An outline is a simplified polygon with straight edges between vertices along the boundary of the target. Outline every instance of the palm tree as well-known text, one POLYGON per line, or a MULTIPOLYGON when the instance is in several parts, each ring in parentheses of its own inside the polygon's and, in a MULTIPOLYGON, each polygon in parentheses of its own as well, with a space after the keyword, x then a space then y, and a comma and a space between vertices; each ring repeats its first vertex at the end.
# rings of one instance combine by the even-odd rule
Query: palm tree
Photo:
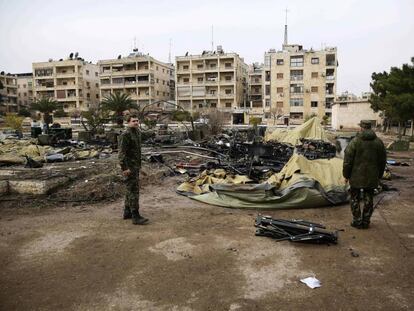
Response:
POLYGON ((113 111, 117 123, 119 127, 123 127, 123 112, 126 110, 137 108, 135 102, 131 99, 129 95, 124 93, 113 93, 103 99, 102 103, 102 107, 104 110, 113 111))
POLYGON ((46 135, 48 132, 49 128, 49 124, 51 121, 51 115, 54 111, 59 109, 60 107, 59 103, 53 99, 51 98, 42 98, 39 100, 37 100, 31 105, 31 109, 43 113, 43 119, 44 123, 46 126, 46 135))

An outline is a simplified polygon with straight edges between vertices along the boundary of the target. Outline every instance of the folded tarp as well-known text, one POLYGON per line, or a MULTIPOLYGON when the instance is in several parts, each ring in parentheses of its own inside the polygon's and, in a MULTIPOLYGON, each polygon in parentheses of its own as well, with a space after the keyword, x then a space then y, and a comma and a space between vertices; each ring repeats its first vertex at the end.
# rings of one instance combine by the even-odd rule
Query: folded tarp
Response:
POLYGON ((283 143, 287 143, 293 145, 300 144, 300 139, 304 138, 312 140, 321 140, 329 142, 329 140, 325 131, 321 124, 321 119, 314 117, 309 120, 301 125, 291 130, 283 129, 277 129, 270 133, 266 132, 265 141, 275 141, 283 143))
POLYGON ((206 203, 226 207, 252 209, 274 209, 297 208, 308 208, 340 204, 348 201, 348 187, 345 183, 342 176, 342 166, 343 160, 338 158, 329 159, 309 160, 300 155, 294 154, 281 171, 260 184, 249 184, 245 176, 235 176, 211 177, 205 172, 200 178, 184 183, 178 187, 177 191, 194 199, 206 203), (234 179, 239 183, 232 182, 234 179))

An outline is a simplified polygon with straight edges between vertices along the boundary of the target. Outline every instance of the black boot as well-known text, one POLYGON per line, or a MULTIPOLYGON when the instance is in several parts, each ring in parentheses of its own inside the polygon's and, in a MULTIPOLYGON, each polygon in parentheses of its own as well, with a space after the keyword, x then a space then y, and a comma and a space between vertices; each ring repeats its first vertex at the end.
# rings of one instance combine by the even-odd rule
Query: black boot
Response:
POLYGON ((148 219, 141 216, 137 210, 133 210, 132 213, 132 223, 135 225, 142 225, 148 222, 148 219))
POLYGON ((123 214, 123 218, 124 220, 126 219, 130 219, 132 218, 132 214, 130 209, 128 208, 124 208, 123 214))
POLYGON ((351 226, 357 228, 357 229, 361 229, 362 228, 361 225, 362 225, 360 220, 358 219, 353 219, 352 223, 351 221, 351 226))

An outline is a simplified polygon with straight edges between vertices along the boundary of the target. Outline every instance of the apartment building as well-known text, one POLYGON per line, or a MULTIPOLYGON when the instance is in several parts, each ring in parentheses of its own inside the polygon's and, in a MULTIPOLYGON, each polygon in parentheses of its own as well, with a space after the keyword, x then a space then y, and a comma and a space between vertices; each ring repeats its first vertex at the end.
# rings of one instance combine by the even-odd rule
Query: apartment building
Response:
MULTIPOLYGON (((246 107, 246 112, 249 118, 258 118, 262 120, 264 116, 265 112, 265 107, 270 106, 270 101, 266 102, 265 99, 265 92, 264 65, 262 64, 255 63, 249 67, 248 78, 248 99, 246 107)), ((244 123, 247 123, 247 117, 244 123)))
POLYGON ((101 98, 104 98, 113 93, 126 93, 140 106, 161 101, 170 101, 174 99, 174 65, 161 62, 148 55, 143 54, 134 49, 133 53, 126 57, 120 56, 116 59, 102 60, 98 62, 99 67, 100 89, 101 98))
POLYGON ((3 113, 17 113, 19 109, 17 99, 17 82, 16 75, 6 74, 3 70, 0 74, 0 111, 3 113))
MULTIPOLYGON (((314 114, 318 115, 321 119, 324 115, 331 117, 332 110, 331 107, 334 102, 336 91, 337 69, 338 64, 337 59, 337 49, 334 47, 321 50, 304 50, 301 45, 292 45, 284 44, 282 51, 271 50, 265 54, 265 65, 264 69, 265 81, 265 88, 268 88, 269 96, 265 89, 265 101, 270 100, 269 111, 279 111, 281 116, 277 123, 292 124, 298 124, 302 123, 305 117, 314 114)), ((269 117, 269 112, 265 115, 269 117)))
POLYGON ((33 101, 33 77, 32 73, 18 73, 17 75, 16 73, 17 81, 17 100, 19 108, 20 109, 22 108, 29 109, 33 101))
POLYGON ((243 59, 237 53, 225 53, 219 45, 216 51, 205 51, 200 55, 189 55, 176 57, 176 98, 177 104, 192 113, 197 112, 204 114, 216 110, 224 112, 228 122, 239 123, 243 123, 245 110, 244 108, 247 103, 247 90, 248 68, 243 59))
POLYGON ((100 100, 99 93, 99 77, 98 73, 99 69, 97 65, 89 63, 78 57, 73 58, 72 53, 69 58, 65 60, 54 61, 50 59, 48 62, 41 62, 33 63, 33 91, 34 99, 48 98, 52 98, 62 105, 64 111, 70 113, 88 110, 91 107, 97 106, 100 100))
POLYGON ((344 129, 349 129, 356 130, 360 128, 359 124, 361 120, 370 120, 374 126, 382 125, 383 121, 380 112, 376 112, 371 108, 371 104, 369 102, 370 92, 363 92, 360 97, 348 92, 344 92, 336 98, 332 106, 332 128, 337 130, 344 129))

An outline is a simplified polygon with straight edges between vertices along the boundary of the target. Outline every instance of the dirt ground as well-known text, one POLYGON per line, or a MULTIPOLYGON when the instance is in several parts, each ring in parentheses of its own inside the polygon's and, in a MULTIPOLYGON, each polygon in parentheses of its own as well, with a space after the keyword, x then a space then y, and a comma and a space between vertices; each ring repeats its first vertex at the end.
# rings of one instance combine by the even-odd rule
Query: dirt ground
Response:
POLYGON ((144 187, 141 198, 142 213, 151 219, 147 226, 133 226, 130 221, 121 220, 122 199, 89 205, 24 208, 0 207, 0 310, 413 310, 414 302, 414 228, 414 203, 412 198, 414 187, 414 165, 412 152, 390 154, 389 158, 410 162, 411 167, 392 167, 392 174, 399 176, 391 182, 400 192, 389 192, 374 213, 370 230, 358 230, 349 226, 351 215, 348 205, 324 208, 272 211, 265 214, 280 218, 299 218, 322 223, 330 229, 343 229, 339 234, 339 244, 329 246, 276 242, 268 238, 255 236, 254 219, 258 211, 229 209, 203 204, 176 194, 175 189, 182 179, 178 177, 166 178, 163 183, 144 187), (312 289, 301 283, 299 279, 313 275, 321 281, 322 288, 312 289))

